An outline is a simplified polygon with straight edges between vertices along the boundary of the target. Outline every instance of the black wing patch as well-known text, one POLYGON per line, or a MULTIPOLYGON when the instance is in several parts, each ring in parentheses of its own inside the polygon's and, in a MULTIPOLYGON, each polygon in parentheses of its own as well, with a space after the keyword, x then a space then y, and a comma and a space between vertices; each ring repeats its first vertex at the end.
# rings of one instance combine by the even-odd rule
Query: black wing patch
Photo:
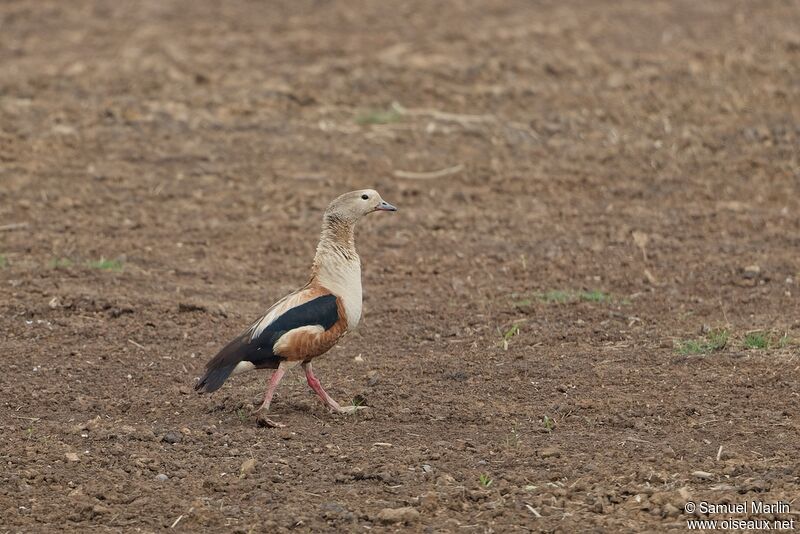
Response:
POLYGON ((329 294, 318 297, 303 304, 290 309, 276 319, 261 333, 257 339, 261 339, 268 331, 280 332, 282 334, 290 330, 304 326, 319 325, 328 330, 339 320, 336 295, 329 294))
POLYGON ((306 326, 320 325, 326 330, 330 329, 339 319, 336 295, 328 294, 316 298, 286 311, 269 325, 254 339, 250 340, 250 330, 238 336, 221 350, 206 366, 206 373, 196 385, 195 389, 204 392, 212 392, 221 387, 238 363, 245 361, 253 363, 257 368, 277 368, 281 358, 273 352, 274 345, 281 336, 290 330, 306 326))

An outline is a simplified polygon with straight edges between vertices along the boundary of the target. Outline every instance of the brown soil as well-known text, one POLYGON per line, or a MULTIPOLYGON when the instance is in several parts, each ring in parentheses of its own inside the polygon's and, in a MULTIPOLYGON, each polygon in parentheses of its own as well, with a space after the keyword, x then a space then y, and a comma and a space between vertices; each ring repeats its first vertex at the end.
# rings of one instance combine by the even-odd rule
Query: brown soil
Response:
POLYGON ((800 242, 800 11, 793 1, 460 1, 456 2, 36 1, 0 3, 0 326, 2 330, 0 514, 4 531, 161 531, 174 524, 177 532, 384 531, 454 532, 686 530, 685 501, 791 500, 800 496, 798 434, 798 246, 800 242), (206 359, 275 300, 305 280, 326 202, 343 191, 370 186, 401 211, 370 216, 358 230, 364 272, 365 316, 360 328, 316 364, 318 376, 340 402, 362 395, 370 409, 353 418, 328 415, 296 372, 283 382, 271 412, 287 429, 258 428, 247 412, 264 389, 268 372, 237 376, 210 398, 191 391, 206 359), (728 330, 727 345, 698 354, 678 349, 685 340, 714 338, 707 328, 728 330), (771 347, 751 350, 743 340, 751 330, 767 331, 771 347), (398 174, 455 168, 437 177, 398 174))

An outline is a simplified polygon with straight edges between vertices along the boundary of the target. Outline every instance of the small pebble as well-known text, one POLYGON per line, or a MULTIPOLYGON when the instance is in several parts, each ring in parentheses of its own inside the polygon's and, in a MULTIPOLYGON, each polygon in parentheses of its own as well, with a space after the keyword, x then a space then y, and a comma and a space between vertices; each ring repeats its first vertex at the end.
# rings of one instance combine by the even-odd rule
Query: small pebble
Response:
POLYGON ((708 472, 702 471, 695 471, 691 473, 693 477, 703 480, 709 480, 713 478, 714 476, 713 474, 708 472))
POLYGON ((376 385, 379 381, 379 374, 377 371, 373 370, 367 374, 368 382, 367 380, 367 385, 371 387, 376 385))
POLYGON ((758 277, 761 271, 759 265, 751 265, 743 268, 743 277, 747 279, 752 279, 758 277))
POLYGON ((168 476, 167 475, 162 473, 163 474, 160 474, 156 475, 155 479, 160 482, 164 482, 168 480, 168 476))
POLYGON ((162 441, 167 443, 172 444, 180 443, 183 437, 181 433, 173 431, 169 431, 163 436, 162 441))

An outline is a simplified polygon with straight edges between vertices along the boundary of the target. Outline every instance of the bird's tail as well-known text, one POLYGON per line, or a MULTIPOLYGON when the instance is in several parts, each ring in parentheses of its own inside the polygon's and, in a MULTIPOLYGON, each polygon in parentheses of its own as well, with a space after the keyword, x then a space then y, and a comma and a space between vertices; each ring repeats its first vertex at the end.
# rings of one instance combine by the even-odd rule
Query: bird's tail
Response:
POLYGON ((232 373, 236 367, 242 360, 246 353, 245 347, 247 338, 246 334, 242 334, 233 340, 226 346, 213 358, 206 364, 206 370, 204 374, 194 387, 199 393, 210 393, 219 389, 232 373))
POLYGON ((201 393, 210 393, 215 391, 221 387, 234 370, 235 366, 227 365, 226 366, 216 367, 211 367, 207 368, 205 373, 201 379, 195 384, 194 389, 201 393))

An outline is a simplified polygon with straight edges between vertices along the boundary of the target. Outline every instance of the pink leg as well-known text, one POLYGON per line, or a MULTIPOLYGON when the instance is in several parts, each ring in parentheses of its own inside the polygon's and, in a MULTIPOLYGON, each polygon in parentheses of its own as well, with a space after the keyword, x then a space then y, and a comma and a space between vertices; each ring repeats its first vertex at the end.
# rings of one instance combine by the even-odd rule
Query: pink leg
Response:
POLYGON ((263 401, 259 408, 255 410, 256 413, 260 412, 261 416, 268 425, 269 426, 284 426, 277 423, 275 423, 264 417, 268 411, 277 386, 287 371, 296 366, 299 362, 295 361, 291 362, 287 361, 282 361, 272 375, 269 381, 268 387, 265 393, 263 401))
POLYGON ((324 390, 320 382, 313 372, 311 362, 305 362, 302 364, 305 371, 308 384, 325 404, 327 406, 333 411, 337 413, 352 413, 363 407, 351 406, 343 408, 324 390))
POLYGON ((324 390, 320 382, 313 373, 311 362, 304 362, 303 364, 308 384, 325 404, 327 406, 336 412, 340 412, 342 407, 324 390))

